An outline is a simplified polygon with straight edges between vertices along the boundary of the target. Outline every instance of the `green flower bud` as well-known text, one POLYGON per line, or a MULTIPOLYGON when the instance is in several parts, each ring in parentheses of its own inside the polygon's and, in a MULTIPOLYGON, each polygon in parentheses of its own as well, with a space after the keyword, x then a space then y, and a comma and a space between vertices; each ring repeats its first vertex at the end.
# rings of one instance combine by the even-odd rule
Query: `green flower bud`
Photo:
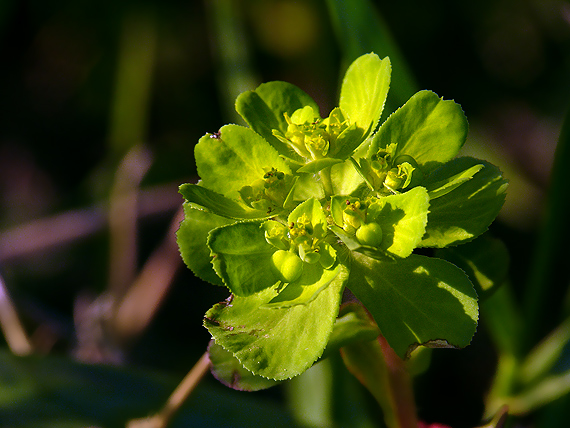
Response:
POLYGON ((358 228, 356 232, 356 237, 361 244, 374 247, 378 247, 382 241, 382 230, 379 224, 374 222, 372 223, 365 224, 358 228))
POLYGON ((281 281, 288 283, 292 282, 299 278, 303 269, 303 262, 295 253, 283 250, 278 250, 272 255, 271 260, 274 267, 281 281))

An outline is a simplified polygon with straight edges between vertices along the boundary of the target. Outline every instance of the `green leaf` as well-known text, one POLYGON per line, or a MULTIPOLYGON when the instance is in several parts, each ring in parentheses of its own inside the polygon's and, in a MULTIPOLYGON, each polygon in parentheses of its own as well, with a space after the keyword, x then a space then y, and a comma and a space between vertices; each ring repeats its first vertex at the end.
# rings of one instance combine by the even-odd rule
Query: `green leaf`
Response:
POLYGON ((268 303, 263 307, 285 307, 309 303, 315 299, 340 273, 342 269, 339 264, 333 269, 323 269, 319 263, 313 264, 304 263, 302 276, 299 279, 286 285, 284 289, 268 303))
POLYGON ((214 269, 223 280, 232 293, 239 296, 248 296, 272 286, 278 282, 279 278, 271 262, 271 257, 277 249, 265 240, 265 231, 262 227, 260 222, 245 222, 230 225, 213 230, 208 239, 208 245, 212 252, 214 269))
POLYGON ((391 66, 389 58, 380 59, 376 54, 365 54, 356 59, 347 70, 342 84, 339 105, 341 109, 348 117, 351 123, 356 123, 357 127, 363 130, 364 134, 359 141, 362 141, 376 129, 384 106, 390 83, 391 66))
POLYGON ((279 155, 259 134, 248 128, 235 125, 224 125, 217 134, 207 134, 201 138, 195 149, 195 155, 198 173, 201 178, 201 185, 232 199, 239 200, 239 190, 243 187, 263 179, 265 173, 272 168, 290 175, 290 170, 286 163, 279 155))
POLYGON ((202 186, 193 184, 182 184, 179 190, 186 200, 201 206, 205 208, 209 211, 217 215, 234 219, 263 219, 278 214, 273 210, 270 215, 265 211, 253 209, 235 200, 227 198, 221 194, 210 190, 202 186))
POLYGON ((352 344, 358 342, 375 340, 380 333, 379 328, 363 306, 356 303, 342 304, 339 315, 335 322, 333 330, 322 358, 325 358, 337 351, 341 348, 352 344))
MULTIPOLYGON (((331 169, 331 178, 334 194, 341 195, 351 195, 362 185, 364 181, 362 177, 356 169, 352 161, 349 159, 340 164, 334 165, 331 169)), ((368 149, 366 141, 355 153, 354 156, 359 158, 364 157, 368 149)))
POLYGON ((211 372, 214 377, 223 384, 233 389, 241 391, 256 391, 266 389, 276 385, 280 382, 274 380, 265 378, 254 374, 243 367, 241 363, 235 358, 231 352, 227 351, 213 340, 211 340, 208 349, 209 358, 211 363, 211 372))
POLYGON ((181 255, 185 263, 192 271, 195 275, 203 280, 216 285, 223 285, 222 281, 213 268, 211 262, 210 250, 207 246, 207 240, 209 232, 216 228, 232 223, 232 220, 217 215, 193 208, 190 203, 183 203, 185 218, 181 223, 176 235, 181 255))
POLYGON ((427 178, 424 184, 428 186, 454 176, 475 166, 480 164, 484 167, 470 179, 448 193, 431 201, 426 232, 420 245, 424 247, 436 247, 440 248, 469 241, 485 232, 499 212, 504 202, 507 183, 498 168, 487 162, 468 157, 463 157, 452 160, 435 171, 427 178))
POLYGON ((319 107, 312 98, 296 86, 286 82, 272 81, 261 85, 254 90, 242 93, 236 100, 236 109, 250 127, 268 141, 280 154, 292 159, 299 160, 301 159, 288 145, 282 142, 273 135, 272 130, 276 129, 285 134, 288 126, 283 113, 287 113, 290 117, 297 110, 306 106, 312 107, 315 112, 319 112, 319 107))
POLYGON ((398 257, 404 258, 410 255, 420 242, 425 232, 426 224, 428 220, 428 210, 430 202, 426 189, 418 186, 404 193, 383 197, 370 204, 367 214, 367 222, 377 222, 382 229, 382 241, 379 248, 398 257))
POLYGON ((216 305, 207 312, 204 323, 218 344, 234 354, 244 367, 255 374, 272 379, 281 380, 293 377, 305 371, 321 356, 331 333, 348 273, 346 267, 342 267, 339 275, 313 300, 307 304, 281 308, 268 308, 264 306, 278 294, 276 290, 269 288, 247 297, 237 297, 216 305))
POLYGON ((509 253, 504 243, 498 239, 492 237, 485 234, 472 241, 462 245, 437 250, 435 255, 452 263, 462 269, 470 278, 480 299, 484 299, 494 292, 507 279, 509 264, 509 253))
POLYGON ((444 260, 415 255, 393 262, 375 260, 354 252, 348 286, 355 295, 371 313, 385 338, 400 357, 405 357, 418 345, 433 347, 464 347, 468 345, 477 327, 478 313, 477 296, 467 276, 458 268, 444 260))
POLYGON ((481 163, 472 167, 453 176, 434 183, 433 181, 430 181, 428 185, 426 185, 430 199, 432 200, 445 195, 453 190, 458 187, 465 182, 469 180, 478 172, 484 167, 481 163))
POLYGON ((468 129, 467 120, 460 106, 453 101, 440 99, 434 92, 424 90, 417 93, 408 100, 402 107, 392 114, 380 128, 373 138, 371 143, 368 158, 380 149, 385 149, 392 143, 397 143, 396 151, 393 155, 394 159, 403 154, 413 157, 425 175, 437 167, 455 157, 465 141, 468 129))

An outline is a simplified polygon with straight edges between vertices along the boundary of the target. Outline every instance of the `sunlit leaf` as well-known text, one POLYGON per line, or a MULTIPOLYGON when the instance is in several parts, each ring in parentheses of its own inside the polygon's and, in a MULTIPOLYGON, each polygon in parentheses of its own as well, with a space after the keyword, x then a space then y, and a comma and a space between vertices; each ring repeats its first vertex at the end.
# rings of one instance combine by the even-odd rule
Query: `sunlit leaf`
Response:
POLYGON ((444 100, 431 91, 424 90, 417 93, 387 119, 382 125, 372 140, 369 151, 369 157, 380 149, 384 149, 393 143, 397 144, 396 150, 392 157, 396 158, 400 155, 408 155, 414 158, 425 175, 440 165, 454 158, 464 143, 467 135, 468 127, 467 120, 460 106, 451 100, 444 100))
POLYGON ((274 136, 271 130, 275 129, 285 133, 287 129, 287 123, 283 113, 287 113, 290 117, 296 110, 309 105, 315 112, 319 112, 319 107, 310 96, 296 86, 286 82, 275 81, 262 84, 254 90, 242 93, 236 100, 236 109, 250 127, 268 141, 280 154, 293 159, 301 158, 289 147, 274 136))
POLYGON ((208 245, 212 252, 214 269, 223 280, 232 293, 241 296, 247 296, 265 289, 277 283, 279 278, 273 267, 271 260, 272 255, 277 249, 266 241, 265 232, 260 222, 237 223, 216 229, 209 235, 208 245))
MULTIPOLYGON (((352 63, 346 73, 342 84, 339 105, 341 109, 350 119, 351 123, 356 123, 357 127, 362 129, 364 133, 361 140, 374 131, 378 124, 384 105, 390 84, 391 66, 389 58, 380 59, 376 54, 367 54, 361 56, 352 63)), ((351 151, 358 147, 353 147, 351 151)))
POLYGON ((177 241, 181 255, 185 263, 197 277, 216 285, 223 285, 222 281, 212 268, 210 251, 207 245, 208 234, 212 229, 232 223, 230 219, 200 210, 193 208, 190 203, 184 203, 184 218, 177 233, 177 241))
POLYGON ((234 354, 244 367, 256 374, 265 377, 278 380, 288 379, 301 373, 313 364, 322 354, 334 325, 342 293, 348 274, 347 270, 341 266, 341 271, 329 285, 313 300, 307 304, 280 308, 268 308, 264 306, 277 295, 277 290, 269 288, 247 297, 235 297, 223 303, 217 304, 207 312, 204 323, 218 344, 234 354))
POLYGON ((269 145, 259 134, 248 128, 235 125, 226 125, 216 134, 207 134, 201 138, 195 149, 195 155, 198 172, 201 178, 201 185, 232 199, 239 199, 239 190, 243 187, 262 179, 266 173, 272 168, 285 173, 290 173, 290 169, 274 148, 269 145))

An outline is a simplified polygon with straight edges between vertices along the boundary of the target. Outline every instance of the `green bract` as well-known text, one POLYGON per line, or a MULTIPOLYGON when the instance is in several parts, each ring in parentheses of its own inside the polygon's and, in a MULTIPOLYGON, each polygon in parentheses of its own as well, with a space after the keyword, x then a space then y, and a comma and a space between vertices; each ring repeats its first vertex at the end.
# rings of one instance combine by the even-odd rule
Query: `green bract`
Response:
POLYGON ((460 106, 429 91, 420 91, 378 127, 389 86, 391 68, 389 59, 369 53, 357 59, 348 69, 342 84, 339 106, 323 119, 315 102, 303 90, 284 82, 269 82, 239 96, 235 107, 249 126, 227 125, 201 138, 194 151, 201 182, 181 185, 180 191, 185 199, 185 217, 177 236, 183 260, 198 277, 214 284, 226 286, 232 295, 226 302, 215 305, 206 315, 204 323, 212 335, 225 368, 240 365, 256 375, 279 381, 298 375, 320 358, 331 339, 329 351, 361 339, 361 328, 343 329, 341 334, 331 335, 345 286, 349 288, 374 318, 380 332, 402 358, 417 346, 465 347, 475 333, 478 317, 477 295, 468 277, 456 266, 444 260, 412 254, 417 247, 442 248, 467 242, 485 232, 504 202, 506 183, 497 167, 473 158, 455 158, 467 135, 467 121, 460 106))

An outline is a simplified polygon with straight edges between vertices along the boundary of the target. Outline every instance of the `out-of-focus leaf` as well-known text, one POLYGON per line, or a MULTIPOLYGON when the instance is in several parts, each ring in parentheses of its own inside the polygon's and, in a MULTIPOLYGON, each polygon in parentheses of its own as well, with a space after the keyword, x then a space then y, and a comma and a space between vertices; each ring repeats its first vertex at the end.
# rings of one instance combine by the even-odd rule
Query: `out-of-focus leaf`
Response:
MULTIPOLYGON (((18 357, 0 350, 0 422, 3 428, 84 428, 88 426, 107 427, 124 427, 129 420, 145 417, 160 410, 181 379, 159 374, 100 365, 80 364, 69 359, 52 357, 18 357)), ((295 423, 284 408, 261 398, 242 394, 211 383, 206 380, 200 384, 170 423, 169 428, 181 428, 190 426, 198 428, 224 427, 247 428, 258 425, 260 420, 271 420, 271 427, 294 427, 295 423), (224 411, 220 411, 220 402, 224 403, 224 411)))

